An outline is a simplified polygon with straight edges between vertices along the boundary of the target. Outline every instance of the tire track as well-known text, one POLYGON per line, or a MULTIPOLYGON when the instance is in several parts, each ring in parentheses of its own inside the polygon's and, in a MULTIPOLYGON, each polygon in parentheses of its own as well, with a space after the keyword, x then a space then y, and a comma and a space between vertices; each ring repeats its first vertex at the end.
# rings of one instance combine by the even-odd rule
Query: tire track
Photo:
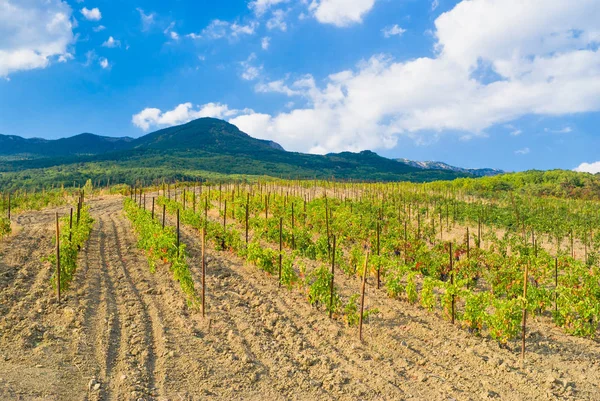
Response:
POLYGON ((136 325, 129 343, 132 348, 136 348, 138 336, 143 337, 143 342, 145 351, 140 354, 138 369, 140 369, 143 382, 145 388, 137 390, 144 390, 149 395, 153 396, 156 389, 156 376, 161 374, 157 370, 157 349, 161 348, 160 340, 161 342, 163 327, 159 315, 155 309, 150 307, 142 297, 136 283, 134 281, 124 258, 123 247, 121 236, 116 224, 114 214, 110 214, 110 235, 113 240, 113 250, 115 251, 118 268, 114 267, 121 273, 127 286, 127 294, 126 298, 134 301, 124 303, 129 307, 129 311, 133 310, 137 310, 136 315, 140 317, 140 326, 136 325))

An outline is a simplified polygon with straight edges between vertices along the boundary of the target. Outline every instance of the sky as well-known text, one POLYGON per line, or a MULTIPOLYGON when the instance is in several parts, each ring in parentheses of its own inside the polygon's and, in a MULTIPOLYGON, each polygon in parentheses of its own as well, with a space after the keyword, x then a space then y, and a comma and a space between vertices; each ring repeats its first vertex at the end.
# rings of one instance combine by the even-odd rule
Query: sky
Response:
POLYGON ((597 173, 600 169, 600 0, 167 0, 0 0, 0 134, 53 139, 89 132, 100 135, 138 137, 152 131, 206 116, 227 120, 252 136, 276 141, 288 150, 322 154, 331 152, 372 150, 385 157, 442 161, 462 167, 487 167, 513 171, 562 168, 597 173))

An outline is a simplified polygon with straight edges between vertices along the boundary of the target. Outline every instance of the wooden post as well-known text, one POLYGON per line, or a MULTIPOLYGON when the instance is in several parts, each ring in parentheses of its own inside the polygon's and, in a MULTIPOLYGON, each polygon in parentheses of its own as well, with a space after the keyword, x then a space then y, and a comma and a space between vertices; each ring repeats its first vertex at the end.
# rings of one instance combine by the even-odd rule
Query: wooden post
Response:
POLYGON ((279 226, 279 286, 281 286, 282 272, 282 229, 283 219, 284 218, 280 217, 279 226))
POLYGON ((205 225, 206 227, 207 220, 208 204, 208 198, 209 197, 205 198, 205 202, 204 215, 205 225))
POLYGON ((333 308, 333 302, 334 286, 335 264, 336 239, 336 235, 333 235, 333 246, 331 270, 330 296, 329 313, 329 318, 332 318, 333 308))
POLYGON ((557 305, 558 291, 558 258, 555 258, 555 289, 554 293, 555 297, 555 313, 557 313, 558 309, 557 305))
POLYGON ((469 229, 467 226, 467 241, 466 239, 467 247, 467 259, 470 259, 470 238, 469 229))
POLYGON ((250 194, 248 192, 247 197, 247 201, 245 207, 245 235, 246 245, 248 245, 249 239, 249 198, 250 194))
POLYGON ((404 226, 404 260, 405 266, 407 263, 407 248, 408 244, 407 237, 407 222, 405 219, 404 226))
MULTIPOLYGON (((453 264, 452 243, 451 241, 449 244, 449 250, 450 272, 450 277, 451 285, 454 285, 454 279, 453 264)), ((453 293, 451 303, 451 319, 453 325, 455 322, 455 296, 453 293)))
POLYGON ((81 207, 81 201, 79 201, 77 207, 77 220, 76 222, 78 226, 80 221, 81 207))
POLYGON ((162 228, 164 231, 165 226, 166 214, 166 204, 163 204, 163 208, 162 221, 162 228))
POLYGON ((56 269, 56 273, 57 281, 56 279, 57 289, 57 294, 58 302, 60 305, 61 299, 61 280, 60 257, 60 234, 59 219, 58 212, 56 212, 56 269))
POLYGON ((376 238, 377 244, 376 242, 377 248, 377 257, 378 255, 377 264, 377 289, 380 289, 380 262, 379 258, 380 254, 380 236, 381 226, 379 220, 377 223, 377 234, 376 238))
POLYGON ((71 208, 70 211, 69 229, 69 242, 70 244, 72 240, 72 236, 73 218, 73 208, 71 208))
POLYGON ((202 238, 201 255, 202 277, 202 291, 201 295, 202 299, 202 313, 203 319, 205 316, 205 296, 206 274, 206 266, 205 249, 205 245, 206 229, 204 226, 202 229, 202 238))
POLYGON ((364 306, 366 279, 367 273, 366 275, 368 265, 369 251, 367 251, 365 257, 361 289, 361 304, 360 308, 359 327, 359 339, 362 343, 363 338, 362 333, 363 320, 364 306))
POLYGON ((528 279, 528 275, 529 261, 525 267, 524 278, 524 287, 523 291, 524 305, 522 315, 522 340, 521 355, 521 359, 524 360, 525 354, 525 344, 526 330, 527 308, 527 293, 528 279))
POLYGON ((481 216, 479 216, 478 219, 478 235, 477 248, 481 248, 481 216))
POLYGON ((294 230, 295 226, 294 209, 294 203, 292 200, 291 205, 291 218, 292 240, 292 249, 295 250, 295 243, 294 230))
POLYGON ((177 255, 179 258, 180 253, 179 249, 180 245, 180 210, 178 207, 177 212, 177 245, 177 255))
POLYGON ((227 213, 227 201, 225 198, 224 202, 224 206, 223 221, 223 226, 224 232, 226 231, 226 227, 227 213))
POLYGON ((152 200, 152 209, 151 213, 152 217, 152 220, 154 220, 155 212, 155 197, 153 197, 152 200))

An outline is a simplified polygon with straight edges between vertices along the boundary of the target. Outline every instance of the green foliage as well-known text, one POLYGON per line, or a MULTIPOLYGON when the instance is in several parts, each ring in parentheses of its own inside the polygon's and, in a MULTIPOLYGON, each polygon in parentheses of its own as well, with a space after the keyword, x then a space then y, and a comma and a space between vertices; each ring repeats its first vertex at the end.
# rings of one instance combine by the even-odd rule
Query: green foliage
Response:
POLYGON ((298 275, 294 268, 295 255, 284 255, 282 262, 282 267, 281 284, 290 290, 298 283, 299 279, 298 275))
POLYGON ((407 276, 406 292, 408 301, 413 304, 417 302, 418 300, 418 295, 416 283, 416 273, 414 272, 410 272, 407 276))
POLYGON ((492 303, 494 311, 486 317, 487 322, 490 334, 492 338, 498 341, 502 344, 506 344, 508 341, 517 337, 521 331, 522 311, 524 304, 522 298, 515 298, 513 299, 495 299, 492 303))
MULTIPOLYGON (((360 318, 360 304, 359 302, 360 294, 356 293, 351 296, 348 301, 344 306, 343 312, 344 314, 344 318, 349 326, 355 326, 359 324, 360 318)), ((363 320, 367 319, 371 316, 379 313, 378 309, 372 308, 374 309, 367 309, 363 310, 363 320)))
POLYGON ((173 275, 173 279, 179 282, 182 291, 186 297, 187 302, 190 307, 197 308, 200 302, 201 302, 195 290, 191 272, 187 264, 186 259, 185 245, 181 244, 177 247, 176 235, 175 230, 171 227, 167 227, 163 230, 161 223, 157 219, 152 219, 151 212, 139 208, 133 200, 126 198, 124 202, 124 206, 126 214, 131 221, 135 231, 138 235, 138 247, 146 252, 147 258, 151 272, 156 271, 157 263, 160 261, 168 264, 169 268, 173 275))
POLYGON ((481 333, 487 318, 487 310, 493 297, 490 293, 486 292, 478 293, 471 293, 469 292, 466 297, 465 302, 464 312, 462 315, 462 319, 469 329, 477 333, 481 333))
POLYGON ((341 301, 335 285, 333 291, 333 301, 330 309, 331 291, 331 273, 325 266, 321 266, 310 272, 308 298, 310 305, 325 305, 327 311, 331 310, 334 314, 341 307, 341 301))
POLYGON ((268 248, 262 248, 258 242, 250 242, 248 246, 247 255, 247 261, 255 265, 260 269, 270 274, 275 274, 277 270, 276 264, 278 260, 278 254, 275 250, 268 248))
POLYGON ((422 307, 423 307, 429 311, 433 311, 435 309, 439 302, 435 293, 436 280, 430 277, 425 277, 423 281, 423 286, 421 292, 421 297, 420 302, 422 307))
POLYGON ((0 239, 5 236, 10 234, 11 232, 11 225, 9 219, 4 217, 0 217, 0 239))
MULTIPOLYGON (((89 237, 94 221, 90 216, 88 206, 84 205, 81 210, 79 223, 73 220, 73 226, 71 230, 69 227, 70 216, 63 217, 60 221, 60 281, 61 291, 67 291, 77 268, 77 258, 79 250, 83 247, 89 237)), ((56 269, 53 269, 53 273, 51 277, 52 288, 56 288, 57 282, 56 269)), ((48 258, 52 265, 56 265, 56 254, 52 253, 48 258)))

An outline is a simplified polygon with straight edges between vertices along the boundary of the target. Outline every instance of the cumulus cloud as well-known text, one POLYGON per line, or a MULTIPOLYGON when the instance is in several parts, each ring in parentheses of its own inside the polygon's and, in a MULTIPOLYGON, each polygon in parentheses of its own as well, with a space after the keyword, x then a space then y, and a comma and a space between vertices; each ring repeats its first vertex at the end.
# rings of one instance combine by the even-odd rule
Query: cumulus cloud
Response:
POLYGON ((154 17, 155 19, 155 15, 154 13, 146 14, 143 9, 139 8, 137 8, 138 13, 139 13, 142 24, 142 31, 148 31, 150 28, 155 22, 154 17))
POLYGON ((376 55, 352 68, 317 81, 311 76, 293 77, 257 85, 256 92, 272 92, 293 98, 298 108, 277 114, 253 113, 236 115, 230 121, 249 134, 264 139, 275 140, 287 149, 320 153, 332 151, 394 148, 400 135, 426 142, 444 131, 459 132, 462 137, 484 136, 486 129, 497 124, 507 124, 525 115, 556 116, 600 110, 600 25, 600 8, 595 0, 560 0, 549 2, 542 0, 480 0, 461 2, 451 10, 440 15, 435 22, 435 55, 406 61, 397 61, 385 55, 376 55), (496 79, 481 79, 476 72, 484 64, 496 79))
POLYGON ((401 36, 404 32, 405 34, 406 30, 402 28, 397 24, 394 25, 383 29, 382 30, 383 35, 385 38, 389 38, 393 36, 401 36))
POLYGON ((253 0, 247 6, 255 12, 257 16, 261 16, 268 10, 272 7, 284 3, 286 3, 290 0, 253 0))
POLYGON ((268 50, 269 46, 270 46, 270 42, 271 38, 269 37, 263 37, 261 41, 261 46, 263 50, 268 50))
POLYGON ((119 47, 121 46, 121 42, 119 40, 115 40, 111 35, 102 45, 103 47, 112 48, 119 47))
POLYGON ((95 32, 100 32, 106 29, 106 27, 102 25, 98 25, 100 26, 93 27, 92 30, 95 32))
POLYGON ((0 4, 0 77, 6 77, 13 72, 45 68, 54 60, 65 61, 71 58, 68 48, 74 42, 73 27, 71 20, 72 11, 67 3, 59 0, 2 0, 0 4))
POLYGON ((579 172, 585 172, 589 173, 596 174, 600 173, 600 161, 596 162, 590 163, 585 163, 585 162, 581 164, 576 168, 575 167, 574 171, 579 172))
POLYGON ((232 110, 226 105, 215 103, 210 103, 194 108, 193 104, 189 102, 178 105, 172 110, 164 112, 156 108, 147 108, 132 117, 132 123, 147 132, 150 128, 161 127, 165 127, 187 123, 192 120, 204 117, 210 117, 224 119, 242 113, 248 113, 252 110, 232 110))
POLYGON ((520 149, 515 151, 515 154, 520 155, 526 155, 530 153, 530 149, 527 147, 520 149))
POLYGON ((97 21, 101 20, 102 16, 100 11, 99 8, 87 9, 89 8, 83 7, 80 12, 84 17, 84 18, 90 21, 97 21))
POLYGON ((572 132, 574 130, 570 127, 568 126, 561 129, 552 129, 546 128, 545 127, 544 132, 550 133, 561 134, 567 134, 572 132))
POLYGON ((272 17, 267 21, 266 25, 269 30, 279 29, 280 30, 285 32, 287 29, 287 23, 285 22, 285 18, 286 14, 283 10, 279 9, 280 10, 276 10, 272 13, 272 17))
POLYGON ((363 18, 374 6, 376 0, 313 0, 309 7, 315 18, 321 23, 332 24, 336 26, 343 27, 356 23, 361 23, 363 18))
POLYGON ((99 65, 104 69, 108 69, 110 66, 109 62, 105 57, 104 59, 103 57, 99 59, 99 65))
POLYGON ((197 40, 198 39, 210 39, 214 40, 224 38, 229 38, 230 40, 234 40, 244 35, 253 35, 260 24, 256 21, 252 21, 246 25, 237 23, 238 22, 231 23, 223 20, 215 19, 205 28, 204 28, 200 34, 192 33, 185 35, 186 37, 197 40))
POLYGON ((262 66, 255 66, 253 63, 254 60, 256 60, 256 54, 252 53, 247 60, 241 62, 240 64, 242 67, 242 71, 241 75, 242 79, 250 81, 258 78, 262 70, 262 66))

